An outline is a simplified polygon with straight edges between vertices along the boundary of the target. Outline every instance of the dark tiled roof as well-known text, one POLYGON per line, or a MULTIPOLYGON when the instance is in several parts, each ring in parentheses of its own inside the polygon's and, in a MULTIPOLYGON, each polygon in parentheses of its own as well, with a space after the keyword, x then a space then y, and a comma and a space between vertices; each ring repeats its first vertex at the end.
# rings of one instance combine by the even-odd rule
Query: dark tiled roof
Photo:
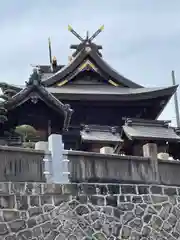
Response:
POLYGON ((77 54, 75 58, 67 65, 58 71, 52 76, 51 76, 43 83, 47 86, 51 86, 57 83, 62 80, 66 79, 67 78, 69 74, 73 74, 76 70, 79 65, 86 59, 88 58, 92 59, 98 68, 99 69, 100 69, 110 78, 111 78, 118 83, 124 85, 128 87, 134 88, 138 88, 143 87, 140 85, 135 83, 121 75, 115 70, 106 63, 103 59, 97 52, 92 49, 89 48, 88 52, 86 48, 85 48, 77 54))
POLYGON ((142 140, 155 140, 174 141, 180 141, 180 137, 176 134, 174 128, 170 127, 168 123, 169 122, 155 120, 155 121, 134 120, 134 121, 130 119, 128 119, 125 123, 122 128, 123 134, 125 134, 128 139, 133 140, 137 139, 142 140))
POLYGON ((31 85, 28 85, 7 101, 4 103, 6 107, 7 110, 11 110, 15 108, 24 102, 25 99, 26 101, 29 99, 34 97, 32 96, 38 97, 43 101, 50 107, 54 109, 56 111, 64 114, 64 130, 67 130, 73 111, 70 107, 70 106, 61 102, 52 94, 47 91, 41 84, 42 83, 36 84, 32 83, 31 85))
POLYGON ((111 143, 117 143, 122 141, 122 140, 118 131, 118 128, 114 127, 104 126, 86 125, 80 133, 81 134, 81 138, 83 142, 94 142, 111 143))

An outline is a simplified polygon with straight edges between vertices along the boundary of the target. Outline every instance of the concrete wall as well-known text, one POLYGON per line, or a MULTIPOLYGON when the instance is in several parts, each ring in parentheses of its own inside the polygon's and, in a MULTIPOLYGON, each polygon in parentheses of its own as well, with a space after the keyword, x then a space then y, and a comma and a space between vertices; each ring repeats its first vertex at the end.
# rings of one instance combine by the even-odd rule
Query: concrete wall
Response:
POLYGON ((143 183, 154 183, 172 185, 180 185, 180 180, 179 176, 180 168, 180 162, 175 160, 174 161, 166 160, 157 160, 158 170, 158 179, 159 180, 155 179, 154 170, 152 164, 151 159, 149 158, 134 156, 107 155, 103 154, 86 152, 70 151, 68 153, 68 158, 70 162, 69 166, 71 174, 71 181, 74 182, 121 182, 130 183, 134 182, 143 183))
POLYGON ((38 182, 39 181, 41 182, 45 180, 43 174, 44 169, 43 168, 43 163, 44 153, 43 151, 39 151, 32 149, 27 149, 23 148, 15 147, 0 146, 0 181, 30 181, 30 182, 34 181, 38 182))
MULTIPOLYGON (((72 182, 99 182, 140 183, 154 183, 172 185, 180 185, 180 178, 178 177, 180 170, 180 161, 168 161, 158 160, 158 181, 155 177, 151 158, 132 156, 108 155, 104 154, 89 152, 71 151, 67 151, 68 156, 66 157, 70 160, 69 164, 70 180, 72 182)), ((25 182, 41 182, 45 181, 45 176, 43 175, 44 169, 44 165, 43 161, 44 155, 43 151, 13 147, 0 146, 0 181, 3 182, 8 181, 25 182)), ((58 164, 58 168, 55 164, 55 168, 57 171, 57 175, 62 169, 58 164)))
POLYGON ((180 188, 172 186, 170 187, 160 185, 110 184, 72 184, 66 185, 35 183, 0 183, 0 239, 11 240, 24 240, 28 239, 39 240, 117 240, 123 239, 138 240, 154 239, 152 240, 175 240, 180 238, 180 188))

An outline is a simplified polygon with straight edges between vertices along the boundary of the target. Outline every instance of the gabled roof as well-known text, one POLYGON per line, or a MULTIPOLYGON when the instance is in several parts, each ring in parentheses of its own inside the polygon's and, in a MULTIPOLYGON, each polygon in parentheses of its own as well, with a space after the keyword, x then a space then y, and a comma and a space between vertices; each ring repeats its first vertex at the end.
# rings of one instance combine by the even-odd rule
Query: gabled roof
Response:
POLYGON ((36 73, 31 74, 31 78, 28 83, 27 83, 25 88, 20 91, 15 95, 7 101, 4 104, 6 108, 8 111, 13 109, 21 105, 30 99, 35 102, 39 99, 40 99, 45 102, 45 104, 60 114, 63 114, 64 118, 64 130, 67 130, 73 111, 68 104, 64 104, 57 99, 57 98, 47 91, 43 85, 42 85, 40 80, 36 78, 34 80, 32 76, 32 75, 36 73))
POLYGON ((89 46, 81 50, 71 62, 63 68, 61 69, 51 76, 44 81, 43 82, 46 87, 48 87, 64 81, 64 84, 71 80, 71 79, 79 73, 78 68, 84 61, 88 59, 93 62, 98 71, 97 72, 105 77, 106 79, 116 83, 116 85, 123 85, 130 88, 141 88, 142 86, 133 82, 130 80, 119 74, 119 73, 109 66, 109 64, 105 62, 101 56, 89 46))
POLYGON ((124 134, 125 134, 128 139, 131 140, 154 140, 158 141, 159 140, 172 142, 176 141, 180 141, 180 137, 176 134, 175 129, 169 126, 169 122, 165 121, 153 120, 131 119, 128 119, 125 121, 125 125, 123 125, 122 130, 122 138, 124 134))

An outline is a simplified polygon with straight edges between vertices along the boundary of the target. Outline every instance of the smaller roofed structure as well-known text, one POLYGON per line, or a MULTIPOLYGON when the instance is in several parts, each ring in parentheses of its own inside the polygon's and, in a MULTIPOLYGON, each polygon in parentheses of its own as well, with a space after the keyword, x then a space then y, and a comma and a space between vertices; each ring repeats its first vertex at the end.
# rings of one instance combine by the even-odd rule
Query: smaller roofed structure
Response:
MULTIPOLYGON (((21 107, 24 104, 30 101, 33 104, 38 104, 39 101, 43 102, 47 107, 57 113, 57 115, 63 116, 63 126, 59 126, 59 128, 63 131, 69 130, 68 129, 69 125, 73 111, 70 107, 70 105, 68 104, 64 104, 53 95, 47 91, 43 84, 41 80, 41 75, 38 70, 37 68, 34 68, 32 73, 24 88, 17 93, 11 97, 10 97, 3 103, 6 110, 7 110, 9 114, 8 121, 12 111, 15 112, 17 108, 21 107)), ((28 116, 27 109, 26 107, 26 111, 24 111, 25 116, 27 114, 28 116)), ((36 118, 40 117, 37 114, 36 118)), ((52 117, 48 115, 49 119, 52 117)), ((15 116, 12 117, 15 118, 15 116)), ((50 109, 49 112, 50 114, 50 109)))
POLYGON ((156 143, 158 147, 158 151, 159 153, 164 152, 162 153, 170 152, 171 154, 172 143, 174 147, 174 144, 180 143, 180 136, 178 136, 174 128, 169 125, 171 121, 152 120, 148 120, 133 118, 124 118, 124 123, 121 130, 121 134, 120 135, 123 141, 123 143, 118 143, 115 148, 115 153, 125 152, 126 154, 135 155, 142 155, 142 148, 144 144, 149 143, 156 143))
POLYGON ((119 127, 102 126, 94 125, 85 125, 81 131, 80 133, 82 142, 90 142, 88 143, 96 142, 100 142, 104 144, 105 143, 116 144, 122 140, 120 136, 119 129, 119 127))
POLYGON ((150 120, 136 119, 132 119, 126 118, 125 123, 122 127, 122 137, 123 139, 124 135, 130 140, 147 140, 151 141, 155 140, 174 141, 180 141, 180 137, 176 134, 175 130, 173 127, 169 126, 170 121, 150 120))
POLYGON ((121 137, 120 136, 120 131, 119 127, 116 126, 112 127, 108 126, 92 125, 84 125, 83 124, 82 129, 80 132, 81 144, 81 149, 85 150, 86 151, 92 151, 99 152, 102 147, 113 147, 113 148, 122 141, 121 137))

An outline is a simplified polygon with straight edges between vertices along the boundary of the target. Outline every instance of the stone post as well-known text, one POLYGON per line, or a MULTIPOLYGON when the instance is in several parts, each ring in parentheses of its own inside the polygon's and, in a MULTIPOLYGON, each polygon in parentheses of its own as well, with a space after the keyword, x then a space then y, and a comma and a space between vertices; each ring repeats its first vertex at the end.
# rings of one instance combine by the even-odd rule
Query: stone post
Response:
POLYGON ((154 143, 148 143, 143 146, 143 156, 151 159, 150 160, 150 161, 152 169, 152 178, 153 182, 159 182, 159 177, 158 162, 157 153, 158 153, 157 149, 157 145, 154 143))
POLYGON ((45 177, 46 182, 48 183, 52 183, 52 160, 51 155, 48 149, 48 142, 42 141, 40 141, 35 144, 35 148, 36 150, 40 150, 44 151, 44 160, 43 158, 44 166, 43 173, 45 177))
POLYGON ((53 134, 49 136, 48 140, 49 146, 49 150, 51 154, 52 164, 52 181, 55 183, 68 183, 69 181, 68 162, 67 158, 65 161, 64 156, 64 145, 62 141, 62 136, 58 134, 53 134))

